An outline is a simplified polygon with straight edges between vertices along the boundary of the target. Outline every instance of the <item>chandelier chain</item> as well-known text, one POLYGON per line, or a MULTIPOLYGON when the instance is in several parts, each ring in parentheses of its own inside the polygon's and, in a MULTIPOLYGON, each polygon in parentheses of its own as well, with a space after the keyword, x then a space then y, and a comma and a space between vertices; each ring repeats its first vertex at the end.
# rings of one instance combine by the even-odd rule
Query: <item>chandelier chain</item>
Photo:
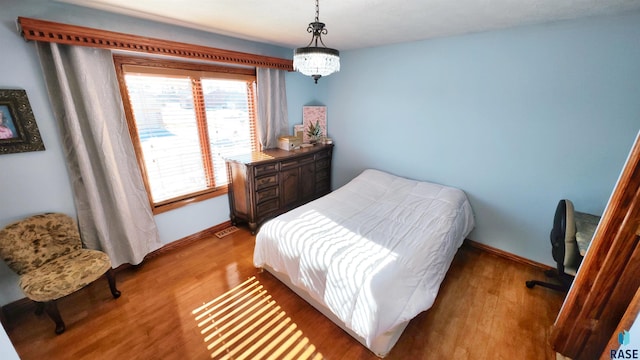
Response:
POLYGON ((319 22, 319 0, 316 0, 316 11, 315 22, 319 22))

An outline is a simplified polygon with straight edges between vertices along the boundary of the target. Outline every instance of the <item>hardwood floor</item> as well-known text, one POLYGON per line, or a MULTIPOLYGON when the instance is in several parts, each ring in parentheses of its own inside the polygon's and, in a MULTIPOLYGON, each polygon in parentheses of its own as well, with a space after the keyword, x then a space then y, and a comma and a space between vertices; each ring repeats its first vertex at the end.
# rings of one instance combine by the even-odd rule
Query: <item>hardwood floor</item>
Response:
MULTIPOLYGON (((59 336, 54 335, 54 323, 45 316, 36 316, 30 308, 7 314, 4 325, 21 359, 201 359, 218 358, 255 358, 260 353, 279 358, 338 359, 377 359, 374 355, 349 336, 266 272, 261 272, 252 265, 254 238, 246 229, 220 239, 213 237, 191 242, 188 246, 178 247, 147 260, 143 265, 122 270, 117 273, 118 286, 123 294, 118 300, 112 298, 105 278, 76 293, 59 301, 59 308, 67 326, 66 332, 59 336), (211 325, 210 317, 215 313, 216 319, 227 318, 227 323, 211 325)), ((556 359, 548 343, 550 328, 561 306, 564 295, 544 288, 526 289, 525 280, 544 277, 538 269, 501 258, 471 247, 463 246, 456 256, 433 307, 412 320, 396 345, 385 359, 556 359)))

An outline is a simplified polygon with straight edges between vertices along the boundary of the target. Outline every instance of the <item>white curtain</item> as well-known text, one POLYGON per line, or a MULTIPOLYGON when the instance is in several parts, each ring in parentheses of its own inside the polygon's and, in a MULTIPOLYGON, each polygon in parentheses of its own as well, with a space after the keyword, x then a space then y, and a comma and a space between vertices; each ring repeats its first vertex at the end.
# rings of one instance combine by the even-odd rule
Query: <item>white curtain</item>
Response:
POLYGON ((258 114, 257 129, 259 140, 263 149, 277 148, 278 142, 278 137, 285 135, 289 135, 288 114, 287 108, 285 78, 284 71, 275 69, 265 68, 257 68, 257 88, 258 114))
POLYGON ((113 268, 125 263, 140 264, 145 255, 161 246, 158 233, 128 131, 111 54, 109 50, 44 43, 38 43, 37 48, 54 113, 61 127, 63 145, 74 194, 79 226, 84 243, 88 248, 101 249, 110 256, 113 268))

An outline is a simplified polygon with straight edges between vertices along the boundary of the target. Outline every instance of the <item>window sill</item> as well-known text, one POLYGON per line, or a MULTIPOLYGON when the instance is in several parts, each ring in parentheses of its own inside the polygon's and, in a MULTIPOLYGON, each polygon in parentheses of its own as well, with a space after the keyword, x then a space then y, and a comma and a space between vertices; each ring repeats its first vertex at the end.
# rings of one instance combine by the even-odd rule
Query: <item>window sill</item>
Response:
POLYGON ((228 188, 229 187, 225 186, 217 189, 211 190, 184 198, 179 198, 167 200, 161 203, 152 204, 152 213, 155 215, 179 208, 193 203, 202 201, 225 195, 228 193, 228 188))

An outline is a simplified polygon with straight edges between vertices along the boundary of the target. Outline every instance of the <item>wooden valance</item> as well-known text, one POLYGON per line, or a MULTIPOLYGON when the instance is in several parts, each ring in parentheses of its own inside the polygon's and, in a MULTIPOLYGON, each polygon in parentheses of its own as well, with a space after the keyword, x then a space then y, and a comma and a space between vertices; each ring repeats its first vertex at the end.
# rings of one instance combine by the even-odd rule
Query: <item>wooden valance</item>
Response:
POLYGON ((165 55, 224 63, 228 63, 259 67, 272 68, 289 71, 293 70, 292 60, 221 49, 172 41, 152 38, 91 28, 65 24, 42 20, 22 17, 18 17, 17 21, 21 35, 27 40, 31 40, 63 44, 139 52, 165 55))

